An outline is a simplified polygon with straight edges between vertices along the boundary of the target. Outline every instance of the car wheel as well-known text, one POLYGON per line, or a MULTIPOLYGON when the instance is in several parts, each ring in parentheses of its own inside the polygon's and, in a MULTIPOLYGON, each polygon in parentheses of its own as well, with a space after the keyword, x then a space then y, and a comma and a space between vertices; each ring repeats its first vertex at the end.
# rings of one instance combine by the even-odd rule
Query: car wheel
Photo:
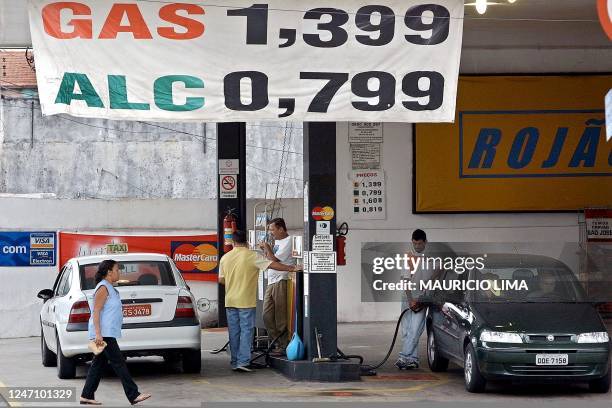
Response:
POLYGON ((439 351, 433 329, 429 331, 427 339, 427 350, 428 364, 432 372, 439 372, 446 371, 448 367, 449 360, 441 356, 439 351))
POLYGON ((181 359, 181 354, 177 352, 171 352, 169 353, 164 353, 162 356, 164 360, 164 366, 166 370, 174 372, 176 371, 180 371, 179 364, 181 364, 182 366, 181 359))
POLYGON ((56 354, 51 351, 47 346, 42 327, 41 328, 41 347, 42 365, 45 367, 54 367, 57 365, 57 361, 56 354))
POLYGON ((609 393, 611 386, 611 368, 609 365, 607 374, 603 377, 599 379, 589 382, 589 391, 597 393, 609 393))
POLYGON ((164 363, 167 365, 173 365, 177 363, 178 362, 178 358, 179 356, 175 353, 165 353, 167 354, 163 354, 164 363))
POLYGON ((182 367, 184 373, 201 373, 201 349, 195 350, 186 350, 182 352, 182 367))
POLYGON ((76 375, 76 363, 75 359, 66 357, 63 355, 59 338, 57 335, 57 368, 58 378, 63 379, 74 379, 76 375))
POLYGON ((475 393, 479 393, 484 391, 486 387, 486 381, 480 372, 475 351, 471 343, 467 345, 465 350, 464 363, 464 373, 465 385, 468 392, 475 393))

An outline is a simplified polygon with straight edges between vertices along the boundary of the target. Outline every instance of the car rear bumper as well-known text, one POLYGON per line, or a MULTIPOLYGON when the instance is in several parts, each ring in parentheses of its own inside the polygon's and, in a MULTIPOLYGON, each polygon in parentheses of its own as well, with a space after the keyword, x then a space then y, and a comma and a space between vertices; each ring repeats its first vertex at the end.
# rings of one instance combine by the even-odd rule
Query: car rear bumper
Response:
MULTIPOLYGON (((118 341, 119 347, 124 352, 135 351, 149 351, 175 349, 192 349, 196 350, 201 348, 201 329, 199 325, 138 328, 122 328, 122 336, 118 341)), ((67 326, 62 327, 60 326, 58 330, 63 353, 66 357, 73 357, 78 355, 91 353, 88 347, 89 340, 87 331, 66 331, 67 326)))
POLYGON ((482 375, 489 380, 524 380, 528 381, 575 382, 587 381, 600 378, 607 374, 610 364, 610 354, 609 345, 593 347, 552 350, 551 349, 515 348, 507 349, 477 348, 479 367, 482 375), (568 354, 568 365, 562 366, 537 366, 535 361, 537 353, 559 353, 568 354))

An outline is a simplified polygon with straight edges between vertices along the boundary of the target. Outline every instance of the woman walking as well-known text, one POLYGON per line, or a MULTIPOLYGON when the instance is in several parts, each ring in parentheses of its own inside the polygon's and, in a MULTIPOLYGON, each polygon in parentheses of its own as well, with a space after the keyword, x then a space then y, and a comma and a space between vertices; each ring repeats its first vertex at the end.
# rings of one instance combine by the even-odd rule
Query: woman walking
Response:
POLYGON ((119 280, 119 264, 113 260, 105 260, 99 264, 95 279, 96 285, 93 302, 90 299, 90 308, 93 312, 89 321, 89 339, 94 341, 99 348, 106 342, 106 346, 100 355, 95 356, 89 369, 85 384, 80 400, 80 404, 101 405, 94 397, 104 370, 109 363, 121 381, 128 401, 133 405, 150 398, 151 394, 143 394, 139 392, 137 387, 129 373, 124 359, 118 346, 117 339, 121 337, 121 329, 123 321, 122 305, 119 292, 111 285, 119 280))

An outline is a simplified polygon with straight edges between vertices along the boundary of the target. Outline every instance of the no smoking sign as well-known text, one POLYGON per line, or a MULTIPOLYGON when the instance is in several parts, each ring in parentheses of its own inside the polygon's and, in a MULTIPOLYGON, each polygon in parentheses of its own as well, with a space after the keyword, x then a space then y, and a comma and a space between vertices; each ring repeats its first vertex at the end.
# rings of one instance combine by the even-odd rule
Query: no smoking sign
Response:
POLYGON ((219 198, 237 198, 237 175, 220 175, 220 190, 219 188, 220 193, 219 198))

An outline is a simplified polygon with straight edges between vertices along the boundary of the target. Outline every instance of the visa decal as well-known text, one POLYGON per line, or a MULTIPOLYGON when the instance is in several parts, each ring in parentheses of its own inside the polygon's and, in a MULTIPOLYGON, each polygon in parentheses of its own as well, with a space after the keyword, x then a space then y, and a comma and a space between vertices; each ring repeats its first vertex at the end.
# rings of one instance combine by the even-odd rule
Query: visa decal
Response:
POLYGON ((604 110, 541 110, 537 111, 467 111, 459 112, 459 178, 491 178, 612 176, 612 142, 607 142, 605 136, 604 110))

